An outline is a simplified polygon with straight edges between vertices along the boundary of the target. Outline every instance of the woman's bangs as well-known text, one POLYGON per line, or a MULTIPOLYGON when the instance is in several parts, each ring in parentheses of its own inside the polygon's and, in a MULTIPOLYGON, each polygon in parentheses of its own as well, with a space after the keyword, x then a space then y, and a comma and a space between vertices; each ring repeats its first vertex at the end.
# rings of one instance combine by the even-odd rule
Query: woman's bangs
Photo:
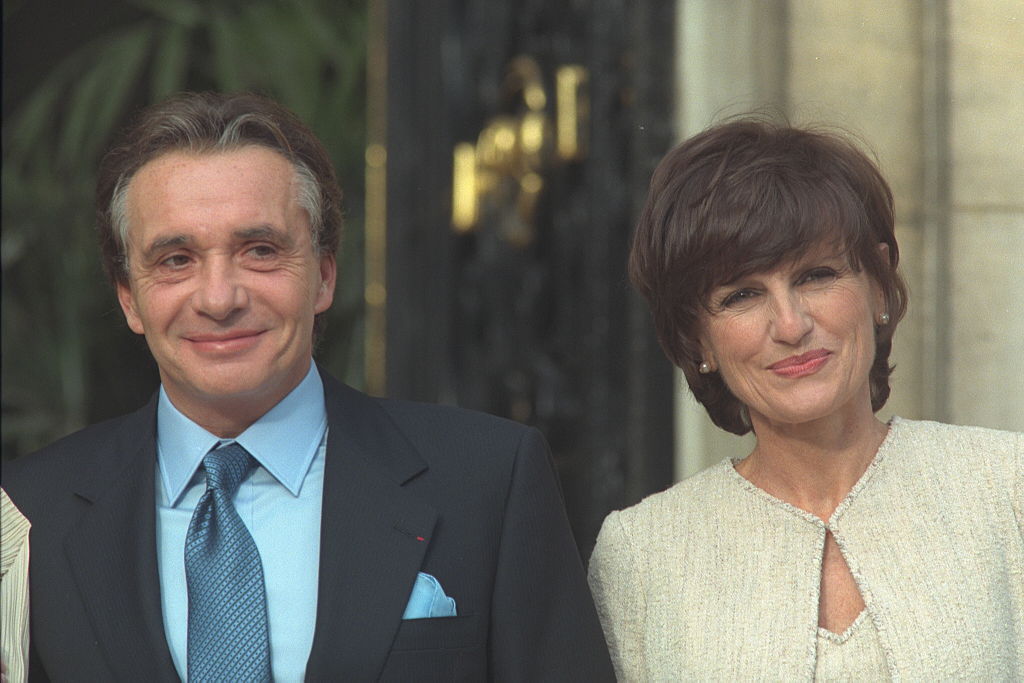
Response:
POLYGON ((820 188, 794 188, 787 183, 776 182, 764 185, 764 191, 740 209, 719 214, 722 218, 716 226, 707 226, 719 237, 706 244, 706 256, 700 279, 703 300, 713 289, 754 273, 769 271, 802 258, 809 250, 831 241, 838 253, 847 253, 856 239, 850 224, 857 222, 843 198, 820 188))

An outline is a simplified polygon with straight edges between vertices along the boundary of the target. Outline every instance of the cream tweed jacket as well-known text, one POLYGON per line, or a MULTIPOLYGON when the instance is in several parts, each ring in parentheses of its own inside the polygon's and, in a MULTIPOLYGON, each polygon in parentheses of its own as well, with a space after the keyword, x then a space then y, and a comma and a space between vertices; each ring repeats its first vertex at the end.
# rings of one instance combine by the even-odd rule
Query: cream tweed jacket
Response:
POLYGON ((590 562, 589 580, 620 681, 737 680, 812 680, 815 676, 820 573, 826 531, 831 529, 856 581, 881 645, 892 680, 1024 680, 1024 434, 896 419, 872 463, 827 524, 749 484, 726 460, 605 520, 590 562))

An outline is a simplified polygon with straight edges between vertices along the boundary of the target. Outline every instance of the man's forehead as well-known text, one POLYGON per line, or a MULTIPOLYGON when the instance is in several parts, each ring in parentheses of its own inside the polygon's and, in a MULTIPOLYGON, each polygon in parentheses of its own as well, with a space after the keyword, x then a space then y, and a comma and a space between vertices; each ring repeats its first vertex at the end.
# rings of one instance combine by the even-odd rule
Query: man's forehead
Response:
POLYGON ((253 156, 262 157, 261 161, 274 165, 278 165, 282 173, 292 174, 295 170, 290 160, 279 151, 259 144, 245 144, 233 147, 207 149, 175 148, 164 151, 149 159, 135 170, 130 184, 141 176, 150 175, 156 168, 164 171, 173 170, 176 166, 179 170, 193 169, 207 162, 231 162, 245 156, 253 156))
POLYGON ((187 150, 171 150, 151 159, 136 171, 126 189, 125 200, 127 213, 133 213, 143 205, 150 210, 186 209, 203 201, 231 204, 232 200, 249 198, 253 207, 263 205, 269 207, 274 195, 283 190, 290 201, 297 199, 294 193, 296 178, 295 168, 287 158, 273 150, 257 145, 249 145, 228 150, 194 152, 187 150))

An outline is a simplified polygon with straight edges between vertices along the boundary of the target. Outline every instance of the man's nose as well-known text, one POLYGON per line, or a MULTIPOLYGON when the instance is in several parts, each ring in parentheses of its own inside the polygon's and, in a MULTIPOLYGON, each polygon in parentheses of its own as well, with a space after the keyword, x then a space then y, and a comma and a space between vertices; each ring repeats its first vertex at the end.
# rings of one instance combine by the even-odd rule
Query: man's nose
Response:
POLYGON ((237 267, 227 258, 214 258, 204 263, 195 296, 196 310, 201 314, 216 320, 224 320, 247 305, 248 299, 247 292, 237 267))

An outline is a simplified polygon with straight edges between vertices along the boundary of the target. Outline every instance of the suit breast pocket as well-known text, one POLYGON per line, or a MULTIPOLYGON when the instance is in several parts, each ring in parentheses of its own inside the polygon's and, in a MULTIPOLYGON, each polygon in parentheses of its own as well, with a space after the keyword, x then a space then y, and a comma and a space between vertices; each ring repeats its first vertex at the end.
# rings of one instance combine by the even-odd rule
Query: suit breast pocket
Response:
POLYGON ((477 681, 486 679, 487 673, 486 650, 487 630, 480 615, 404 620, 400 626, 380 681, 477 681))
POLYGON ((482 645, 486 638, 486 629, 480 629, 480 615, 462 616, 403 620, 400 626, 392 647, 392 651, 450 649, 462 649, 482 645))

